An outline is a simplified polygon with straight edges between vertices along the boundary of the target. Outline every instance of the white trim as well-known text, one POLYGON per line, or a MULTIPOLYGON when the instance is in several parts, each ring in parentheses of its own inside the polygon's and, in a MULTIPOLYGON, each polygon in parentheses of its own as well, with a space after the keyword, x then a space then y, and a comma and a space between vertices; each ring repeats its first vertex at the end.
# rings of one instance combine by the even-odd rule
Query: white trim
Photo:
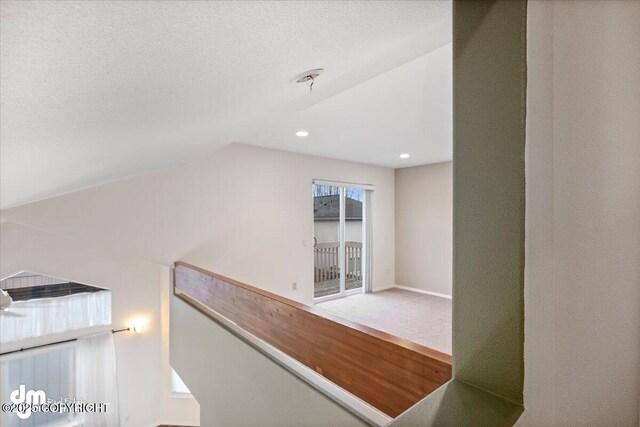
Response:
POLYGON ((313 301, 313 305, 328 301, 345 297, 346 296, 341 293, 337 293, 333 294, 327 295, 320 297, 314 298, 313 301))
POLYGON ((342 187, 359 188, 365 190, 373 190, 376 188, 370 184, 364 184, 345 182, 328 180, 318 179, 313 179, 312 182, 314 184, 321 185, 325 185, 337 187, 342 187))
POLYGON ((230 331, 305 382, 330 398, 369 424, 376 426, 385 426, 393 419, 368 403, 332 382, 312 369, 273 346, 238 326, 236 323, 224 316, 176 289, 173 297, 179 299, 178 295, 183 294, 191 301, 179 300, 185 304, 191 304, 208 314, 230 331))
POLYGON ((394 285, 388 285, 386 286, 375 288, 372 290, 373 293, 386 290, 391 289, 397 286, 394 285))
POLYGON ((348 296, 365 293, 363 291, 363 287, 358 287, 360 288, 349 289, 351 290, 345 290, 344 295, 344 296, 348 296))
MULTIPOLYGON (((170 392, 168 396, 169 398, 184 399, 195 400, 195 398, 192 393, 186 393, 170 392)), ((162 424, 172 424, 170 423, 159 423, 162 424)))
POLYGON ((347 290, 343 293, 338 293, 322 296, 323 297, 314 298, 313 303, 314 305, 333 300, 364 293, 363 287, 347 290))
POLYGON ((345 187, 339 187, 339 245, 338 249, 339 257, 338 261, 339 273, 339 281, 340 295, 344 296, 346 288, 346 273, 345 244, 346 213, 346 196, 345 187))
MULTIPOLYGON (((396 288, 414 292, 425 294, 429 295, 448 299, 452 299, 452 296, 447 294, 439 293, 428 291, 422 289, 411 287, 399 285, 393 285, 389 287, 390 288, 396 288)), ((389 288, 384 288, 384 289, 388 289, 389 288)))
POLYGON ((373 236, 372 219, 372 199, 373 191, 364 190, 363 219, 362 228, 363 226, 362 262, 361 266, 363 274, 363 289, 364 293, 373 292, 373 271, 372 258, 373 254, 372 247, 373 236))

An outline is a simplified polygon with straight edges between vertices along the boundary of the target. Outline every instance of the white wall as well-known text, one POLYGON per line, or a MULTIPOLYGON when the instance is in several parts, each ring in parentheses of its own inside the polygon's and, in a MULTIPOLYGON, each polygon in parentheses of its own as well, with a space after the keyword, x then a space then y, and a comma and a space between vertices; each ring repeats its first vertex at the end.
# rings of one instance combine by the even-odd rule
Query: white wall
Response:
POLYGON ((133 315, 140 313, 152 316, 151 328, 141 337, 121 336, 117 337, 119 372, 123 418, 130 417, 123 425, 142 426, 155 422, 192 425, 197 424, 196 403, 168 397, 169 377, 160 375, 168 369, 169 335, 168 265, 180 259, 308 304, 313 300, 313 204, 311 188, 313 178, 375 185, 372 199, 374 244, 374 288, 388 286, 394 282, 394 170, 241 145, 231 145, 198 162, 4 211, 2 227, 2 274, 25 269, 109 288, 114 292, 114 324, 124 323, 133 315), (105 256, 88 249, 97 246, 119 256, 105 256), (291 282, 298 282, 297 290, 292 290, 291 282), (134 256, 154 262, 135 261, 134 256), (48 231, 42 234, 31 227, 48 231))
POLYGON ((526 157, 527 177, 527 198, 525 300, 525 412, 519 424, 525 426, 639 426, 640 382, 640 73, 640 2, 565 2, 528 2, 528 104, 526 157))
POLYGON ((258 426, 262 427, 273 426, 309 427, 322 426, 342 427, 365 425, 362 421, 342 407, 245 342, 217 323, 175 296, 171 296, 172 364, 202 403, 202 427, 219 426, 258 426))
POLYGON ((242 145, 232 144, 197 162, 1 212, 5 218, 88 242, 97 242, 121 253, 127 253, 166 265, 180 259, 210 270, 305 303, 311 303, 313 296, 313 204, 311 188, 313 178, 345 182, 371 184, 376 187, 372 198, 374 247, 373 252, 373 289, 389 286, 394 283, 394 169, 385 168, 242 145), (298 283, 297 290, 292 290, 292 282, 298 283))
POLYGON ((215 164, 208 166, 217 170, 209 177, 210 189, 215 199, 226 201, 228 212, 215 216, 216 232, 214 237, 203 245, 184 255, 182 259, 193 264, 308 304, 313 301, 313 202, 311 191, 313 179, 372 184, 375 188, 372 199, 374 247, 373 252, 373 289, 386 287, 394 282, 394 173, 392 169, 372 166, 241 145, 233 145, 216 152, 213 158, 215 164), (292 290, 291 282, 297 282, 298 290, 292 290))
POLYGON ((407 168, 397 169, 395 176, 395 210, 396 226, 395 230, 396 258, 396 284, 450 296, 452 292, 452 211, 453 202, 452 187, 452 162, 441 163, 407 168))
POLYGON ((170 382, 167 310, 168 312, 169 268, 149 262, 107 253, 66 238, 4 221, 0 226, 0 276, 4 277, 17 271, 26 270, 69 279, 110 289, 112 293, 112 319, 114 328, 126 328, 134 317, 146 317, 149 322, 143 334, 121 333, 115 336, 118 376, 117 381, 122 425, 138 427, 172 423, 194 425, 199 422, 199 408, 194 399, 170 397, 170 382))

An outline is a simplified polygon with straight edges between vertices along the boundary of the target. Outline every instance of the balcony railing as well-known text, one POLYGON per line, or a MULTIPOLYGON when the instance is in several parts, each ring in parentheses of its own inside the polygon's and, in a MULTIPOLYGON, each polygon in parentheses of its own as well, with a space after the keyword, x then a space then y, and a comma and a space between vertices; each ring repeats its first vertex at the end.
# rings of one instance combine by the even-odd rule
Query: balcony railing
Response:
MULTIPOLYGON (((314 249, 314 265, 315 267, 314 282, 318 283, 339 278, 339 242, 330 242, 328 243, 317 243, 314 249)), ((346 278, 361 281, 362 279, 362 242, 345 242, 345 268, 346 278)))

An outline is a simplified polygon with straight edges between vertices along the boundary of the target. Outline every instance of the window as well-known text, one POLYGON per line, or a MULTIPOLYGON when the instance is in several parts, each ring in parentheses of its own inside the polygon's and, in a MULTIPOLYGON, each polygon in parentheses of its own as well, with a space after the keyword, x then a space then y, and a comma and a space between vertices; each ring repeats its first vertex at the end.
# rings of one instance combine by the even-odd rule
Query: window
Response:
MULTIPOLYGON (((46 394, 46 398, 55 401, 65 400, 74 395, 75 383, 75 348, 71 346, 65 346, 37 352, 37 353, 9 360, 3 364, 2 381, 2 387, 3 403, 10 400, 4 397, 24 384, 26 390, 43 390, 46 394)), ((23 420, 12 414, 3 414, 2 425, 7 427, 52 425, 61 426, 73 423, 74 415, 67 413, 45 412, 34 412, 28 419, 23 420)))
POLYGON ((191 395, 190 391, 186 385, 179 376, 175 370, 171 367, 171 389, 173 394, 184 395, 191 395))

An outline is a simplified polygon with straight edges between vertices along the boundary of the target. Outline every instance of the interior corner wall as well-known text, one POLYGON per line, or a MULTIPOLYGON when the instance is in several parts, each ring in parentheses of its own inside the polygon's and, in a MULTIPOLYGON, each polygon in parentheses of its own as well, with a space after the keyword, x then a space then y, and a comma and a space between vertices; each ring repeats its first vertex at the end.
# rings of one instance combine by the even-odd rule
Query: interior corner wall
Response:
POLYGON ((528 9, 528 101, 526 155, 527 199, 525 294, 525 361, 524 412, 518 426, 638 426, 640 421, 640 51, 640 2, 627 1, 529 1, 528 9))
POLYGON ((456 0, 453 4, 453 118, 454 205, 453 216, 453 375, 455 380, 486 390, 514 403, 522 404, 524 368, 523 352, 524 340, 525 176, 524 152, 525 148, 526 54, 526 0, 508 0, 478 1, 456 0))
POLYGON ((452 186, 452 162, 441 163, 398 169, 395 173, 395 207, 396 285, 406 286, 434 293, 451 296, 452 290, 452 214, 453 203, 452 186))
POLYGON ((108 253, 79 243, 73 240, 9 222, 2 222, 0 226, 0 276, 4 277, 21 270, 31 271, 110 289, 112 294, 112 320, 114 328, 126 328, 134 317, 145 317, 149 323, 142 334, 122 333, 115 335, 117 367, 117 383, 121 422, 121 426, 144 427, 170 423, 181 425, 199 425, 199 405, 193 398, 171 397, 168 345, 168 320, 163 312, 168 312, 169 269, 164 266, 141 260, 108 253), (168 295, 162 299, 163 288, 168 295))

